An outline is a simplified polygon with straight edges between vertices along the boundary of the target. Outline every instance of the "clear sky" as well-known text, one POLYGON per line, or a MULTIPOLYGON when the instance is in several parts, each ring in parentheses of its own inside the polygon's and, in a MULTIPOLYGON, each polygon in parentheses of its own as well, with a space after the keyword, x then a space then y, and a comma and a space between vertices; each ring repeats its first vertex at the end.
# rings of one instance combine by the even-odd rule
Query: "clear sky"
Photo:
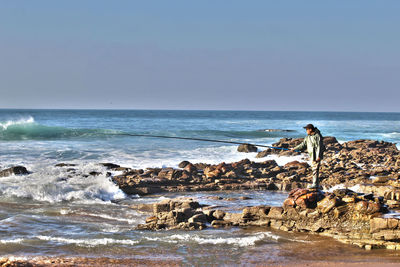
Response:
POLYGON ((0 2, 0 108, 62 108, 191 109, 268 110, 389 111, 400 112, 400 0, 308 0, 304 1, 266 0, 203 0, 199 1, 181 0, 125 0, 73 0, 57 1, 5 0, 0 2))

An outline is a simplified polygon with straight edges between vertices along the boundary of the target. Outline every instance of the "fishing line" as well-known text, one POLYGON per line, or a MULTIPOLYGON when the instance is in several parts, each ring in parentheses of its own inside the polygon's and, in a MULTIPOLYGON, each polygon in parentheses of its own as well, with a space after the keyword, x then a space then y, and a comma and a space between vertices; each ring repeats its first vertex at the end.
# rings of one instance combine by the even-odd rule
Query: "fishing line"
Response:
MULTIPOLYGON (((189 140, 200 141, 209 142, 224 143, 231 144, 246 145, 250 145, 258 147, 262 147, 275 149, 288 151, 291 150, 286 148, 280 147, 268 146, 266 145, 254 144, 239 142, 230 141, 222 140, 208 139, 200 138, 182 137, 168 136, 158 135, 138 134, 118 133, 114 133, 116 134, 107 134, 110 135, 120 135, 124 136, 141 137, 159 138, 172 139, 189 140)), ((301 151, 295 150, 295 152, 299 152, 301 151)))

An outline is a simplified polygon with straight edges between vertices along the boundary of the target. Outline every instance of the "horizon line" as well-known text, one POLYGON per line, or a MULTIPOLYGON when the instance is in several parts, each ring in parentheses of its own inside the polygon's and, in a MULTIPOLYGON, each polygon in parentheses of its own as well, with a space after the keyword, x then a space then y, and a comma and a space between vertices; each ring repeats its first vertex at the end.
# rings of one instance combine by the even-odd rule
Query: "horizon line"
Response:
POLYGON ((332 113, 336 112, 343 113, 400 113, 400 111, 360 111, 328 110, 249 110, 243 109, 239 110, 227 109, 161 109, 146 109, 136 108, 138 109, 132 108, 0 108, 0 110, 61 110, 59 111, 66 110, 72 110, 103 111, 198 111, 229 112, 323 112, 332 113))

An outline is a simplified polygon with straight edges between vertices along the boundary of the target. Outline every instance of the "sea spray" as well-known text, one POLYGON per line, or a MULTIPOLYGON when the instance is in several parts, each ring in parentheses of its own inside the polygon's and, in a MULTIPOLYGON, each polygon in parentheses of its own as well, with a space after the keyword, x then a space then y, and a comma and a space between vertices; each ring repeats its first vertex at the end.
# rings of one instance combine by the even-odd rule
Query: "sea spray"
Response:
POLYGON ((37 201, 43 201, 53 203, 65 201, 86 202, 108 202, 125 198, 125 194, 104 174, 96 175, 87 175, 92 171, 104 172, 106 168, 93 164, 77 166, 73 169, 64 168, 46 165, 39 165, 34 167, 31 174, 23 176, 11 176, 2 179, 0 190, 2 200, 17 198, 30 199, 37 201))
POLYGON ((0 122, 0 128, 3 130, 7 130, 10 126, 21 125, 29 125, 34 123, 35 122, 33 117, 29 116, 28 118, 23 118, 16 120, 9 120, 4 122, 0 122))

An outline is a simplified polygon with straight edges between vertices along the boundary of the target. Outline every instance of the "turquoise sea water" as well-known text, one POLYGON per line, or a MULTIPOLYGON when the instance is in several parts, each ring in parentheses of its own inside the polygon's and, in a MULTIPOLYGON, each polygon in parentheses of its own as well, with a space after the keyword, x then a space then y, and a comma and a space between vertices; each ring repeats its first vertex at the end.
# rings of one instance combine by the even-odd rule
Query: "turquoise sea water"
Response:
MULTIPOLYGON (((133 257, 132 250, 139 250, 150 257, 155 250, 165 250, 159 256, 182 259, 189 265, 198 263, 195 258, 186 255, 186 251, 197 249, 202 245, 203 253, 209 256, 211 265, 238 260, 244 253, 250 255, 262 248, 267 248, 279 255, 282 243, 305 242, 302 238, 285 236, 259 229, 248 231, 238 229, 224 230, 210 230, 199 232, 144 232, 133 230, 136 225, 144 222, 147 215, 128 208, 131 204, 155 202, 167 196, 136 197, 124 195, 105 175, 85 177, 88 172, 95 171, 106 172, 99 162, 110 162, 135 168, 170 166, 175 167, 183 160, 212 163, 237 161, 246 158, 255 159, 256 153, 245 154, 236 152, 236 145, 195 141, 124 136, 119 133, 162 135, 213 139, 269 145, 285 137, 303 137, 305 133, 303 126, 312 122, 326 136, 335 136, 340 142, 358 139, 374 139, 400 143, 400 113, 289 112, 249 111, 167 111, 145 110, 0 110, 0 169, 16 165, 25 165, 32 173, 25 176, 12 176, 0 179, 0 255, 70 255, 124 257, 133 257), (54 165, 62 162, 76 164, 74 173, 54 165), (292 130, 270 132, 265 129, 292 130), (232 255, 224 260, 218 260, 225 255, 232 255), (203 247, 212 245, 214 249, 207 249, 203 247)), ((184 194, 199 200, 201 204, 222 205, 226 210, 260 204, 279 205, 286 197, 285 193, 251 192, 227 192, 184 194), (209 196, 238 197, 244 194, 250 196, 252 201, 240 203, 233 202, 213 203, 209 196)), ((287 162, 294 159, 276 159, 287 162)), ((168 197, 176 197, 180 194, 172 194, 168 197)))
POLYGON ((222 161, 237 160, 237 154, 231 145, 168 139, 138 138, 114 135, 120 133, 148 134, 204 138, 263 144, 270 144, 284 137, 301 137, 305 134, 302 127, 309 123, 315 124, 325 136, 334 136, 340 141, 359 139, 370 139, 383 140, 397 143, 400 139, 400 113, 354 113, 332 112, 279 112, 257 111, 170 111, 138 110, 0 110, 0 158, 3 166, 11 163, 26 162, 36 159, 59 161, 83 160, 92 160, 113 161, 117 163, 128 163, 138 167, 156 165, 175 165, 185 157, 195 161, 222 161), (263 129, 275 129, 294 130, 291 132, 267 132, 263 129))

